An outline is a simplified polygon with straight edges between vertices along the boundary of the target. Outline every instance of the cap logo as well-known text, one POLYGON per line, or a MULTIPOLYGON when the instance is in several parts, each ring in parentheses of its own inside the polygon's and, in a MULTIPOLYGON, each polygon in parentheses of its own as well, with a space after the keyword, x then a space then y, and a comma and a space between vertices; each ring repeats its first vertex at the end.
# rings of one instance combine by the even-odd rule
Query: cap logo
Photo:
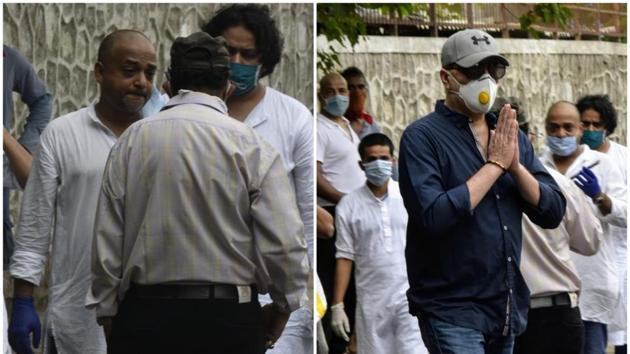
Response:
POLYGON ((474 45, 479 45, 477 44, 481 41, 485 41, 487 45, 490 45, 490 42, 487 36, 484 35, 482 38, 477 38, 476 36, 472 36, 471 38, 473 42, 474 45))

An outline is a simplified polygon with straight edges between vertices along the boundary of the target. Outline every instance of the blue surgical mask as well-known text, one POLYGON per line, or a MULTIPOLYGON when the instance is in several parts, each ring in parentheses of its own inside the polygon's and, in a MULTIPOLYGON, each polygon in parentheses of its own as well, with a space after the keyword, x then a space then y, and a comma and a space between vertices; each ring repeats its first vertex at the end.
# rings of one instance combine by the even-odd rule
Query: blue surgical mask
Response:
POLYGON ((235 87, 234 96, 241 96, 246 94, 253 90, 257 85, 261 69, 261 65, 255 65, 241 64, 233 62, 230 62, 230 80, 234 83, 235 87))
POLYGON ((383 186, 392 175, 392 162, 385 160, 375 160, 368 163, 363 164, 367 180, 374 185, 379 186, 383 186))
POLYGON ((325 104, 323 109, 330 114, 336 117, 339 117, 344 115, 349 105, 349 97, 341 95, 337 95, 330 97, 325 100, 325 104))
POLYGON ((595 131, 585 130, 581 139, 581 143, 586 144, 592 149, 595 150, 602 145, 603 141, 604 143, 605 132, 604 130, 600 131, 595 131))
POLYGON ((147 117, 159 112, 168 101, 169 99, 168 95, 161 93, 154 85, 152 89, 151 97, 145 104, 142 110, 143 117, 147 117))
POLYGON ((563 156, 568 156, 572 154, 577 148, 577 140, 575 136, 562 137, 562 138, 551 136, 547 136, 547 144, 554 155, 563 156))

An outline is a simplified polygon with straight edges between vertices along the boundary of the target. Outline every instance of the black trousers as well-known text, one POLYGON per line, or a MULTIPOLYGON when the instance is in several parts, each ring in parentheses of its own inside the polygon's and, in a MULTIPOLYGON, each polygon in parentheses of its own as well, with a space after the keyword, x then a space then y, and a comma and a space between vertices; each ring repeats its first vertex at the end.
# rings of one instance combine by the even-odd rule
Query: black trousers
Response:
MULTIPOLYGON (((321 283, 329 308, 332 304, 334 293, 334 287, 335 267, 336 261, 335 256, 336 250, 335 246, 336 234, 336 229, 334 236, 330 239, 317 239, 317 273, 321 283)), ((331 326, 331 311, 328 310, 322 320, 324 331, 329 348, 329 354, 336 354, 343 353, 347 344, 344 340, 333 333, 331 326)), ((354 273, 354 266, 353 268, 350 280, 349 285, 344 298, 344 303, 345 311, 349 319, 352 333, 354 330, 354 326, 356 302, 356 295, 354 273)), ((327 211, 335 218, 335 206, 330 207, 322 207, 327 211)))
POLYGON ((556 306, 529 310, 527 327, 525 332, 516 338, 513 354, 582 354, 583 350, 584 334, 584 327, 581 318, 580 312, 578 307, 572 308, 568 306, 556 306))
POLYGON ((249 303, 239 304, 234 300, 200 300, 125 298, 112 322, 112 328, 107 354, 201 353, 232 354, 253 354, 264 353, 265 341, 261 309, 257 299, 249 303))

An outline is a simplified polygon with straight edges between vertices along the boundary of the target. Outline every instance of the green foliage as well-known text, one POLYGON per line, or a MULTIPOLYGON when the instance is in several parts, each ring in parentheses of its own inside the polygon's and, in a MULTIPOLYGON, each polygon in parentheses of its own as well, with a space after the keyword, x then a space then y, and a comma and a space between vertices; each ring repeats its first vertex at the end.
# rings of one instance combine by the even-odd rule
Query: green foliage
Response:
POLYGON ((540 38, 542 33, 531 27, 535 24, 558 25, 560 28, 565 29, 569 21, 573 16, 572 12, 566 7, 560 4, 540 3, 542 4, 536 4, 533 9, 529 11, 525 14, 519 17, 519 21, 522 29, 528 32, 533 38, 540 38))
POLYGON ((325 36, 329 44, 328 49, 317 52, 318 57, 318 61, 317 65, 318 69, 325 73, 335 70, 335 68, 341 65, 338 56, 338 52, 334 50, 332 44, 336 42, 345 48, 349 45, 352 49, 358 44, 362 37, 366 35, 366 26, 358 12, 358 8, 377 10, 383 15, 403 17, 412 13, 418 4, 366 4, 344 3, 340 4, 326 3, 321 3, 317 5, 317 17, 319 33, 325 36))

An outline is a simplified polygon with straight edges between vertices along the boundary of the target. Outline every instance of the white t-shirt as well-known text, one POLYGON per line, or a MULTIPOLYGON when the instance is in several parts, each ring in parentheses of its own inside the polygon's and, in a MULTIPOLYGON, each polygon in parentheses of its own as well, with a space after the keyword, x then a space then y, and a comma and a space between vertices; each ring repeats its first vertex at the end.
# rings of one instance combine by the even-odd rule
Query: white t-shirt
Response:
MULTIPOLYGON (((359 166, 360 156, 358 150, 358 146, 360 141, 357 135, 352 129, 348 120, 343 117, 343 122, 347 125, 347 129, 345 129, 322 114, 318 114, 317 121, 317 149, 316 153, 317 161, 321 166, 323 175, 331 184, 338 191, 346 194, 358 188, 365 183, 365 175, 359 166)), ((318 204, 322 206, 330 206, 336 204, 318 196, 318 204)))

